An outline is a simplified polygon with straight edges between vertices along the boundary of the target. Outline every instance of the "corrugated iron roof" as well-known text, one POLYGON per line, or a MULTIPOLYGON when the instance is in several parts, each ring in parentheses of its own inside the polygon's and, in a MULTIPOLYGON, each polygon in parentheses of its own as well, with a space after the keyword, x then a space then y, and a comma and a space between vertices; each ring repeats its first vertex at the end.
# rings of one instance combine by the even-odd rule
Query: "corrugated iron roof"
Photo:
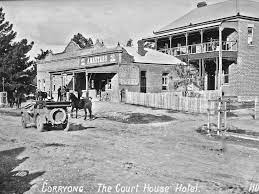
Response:
POLYGON ((165 31, 176 29, 192 25, 202 24, 207 22, 220 20, 221 19, 230 17, 235 16, 239 13, 240 15, 245 16, 257 18, 259 18, 259 3, 254 1, 248 0, 230 0, 222 2, 194 9, 188 13, 164 27, 156 32, 154 33, 159 33, 165 31))
POLYGON ((146 53, 144 56, 141 56, 138 52, 138 48, 136 47, 123 47, 129 55, 133 56, 135 64, 136 63, 140 63, 155 64, 174 65, 180 64, 185 65, 187 65, 186 64, 177 58, 171 55, 166 54, 152 49, 146 48, 143 49, 147 52, 146 53))

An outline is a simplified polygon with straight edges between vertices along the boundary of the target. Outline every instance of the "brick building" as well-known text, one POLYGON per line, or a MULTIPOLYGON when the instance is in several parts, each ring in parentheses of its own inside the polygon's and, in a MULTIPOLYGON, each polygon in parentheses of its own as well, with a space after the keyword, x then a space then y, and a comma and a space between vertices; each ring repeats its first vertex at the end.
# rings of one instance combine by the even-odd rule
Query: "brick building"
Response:
POLYGON ((208 6, 205 1, 198 3, 196 8, 159 30, 154 32, 154 36, 143 38, 143 40, 153 44, 155 49, 166 54, 175 56, 180 59, 196 67, 199 71, 199 75, 202 81, 204 90, 211 90, 222 89, 226 95, 251 96, 259 95, 259 11, 259 3, 248 0, 229 0, 208 6))
POLYGON ((38 61, 37 70, 37 88, 42 91, 49 92, 57 100, 57 91, 59 87, 67 86, 70 90, 79 92, 82 91, 84 96, 87 90, 90 96, 94 98, 105 93, 109 94, 111 101, 119 101, 121 97, 121 91, 124 90, 140 92, 160 92, 173 90, 173 78, 169 79, 169 74, 172 75, 171 73, 175 65, 184 64, 178 58, 150 49, 144 48, 142 41, 139 41, 138 47, 123 47, 119 45, 115 47, 109 48, 98 42, 91 48, 81 49, 75 42, 71 41, 62 53, 58 53, 56 54, 50 53, 44 60, 38 61))

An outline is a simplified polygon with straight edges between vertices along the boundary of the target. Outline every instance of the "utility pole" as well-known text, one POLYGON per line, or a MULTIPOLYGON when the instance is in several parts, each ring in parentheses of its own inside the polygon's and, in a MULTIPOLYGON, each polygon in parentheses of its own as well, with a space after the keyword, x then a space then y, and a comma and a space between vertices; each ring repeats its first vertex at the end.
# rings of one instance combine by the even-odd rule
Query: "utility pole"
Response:
POLYGON ((222 32, 223 30, 221 24, 219 27, 219 72, 218 81, 218 85, 220 92, 220 98, 222 98, 222 68, 223 70, 222 65, 222 32))

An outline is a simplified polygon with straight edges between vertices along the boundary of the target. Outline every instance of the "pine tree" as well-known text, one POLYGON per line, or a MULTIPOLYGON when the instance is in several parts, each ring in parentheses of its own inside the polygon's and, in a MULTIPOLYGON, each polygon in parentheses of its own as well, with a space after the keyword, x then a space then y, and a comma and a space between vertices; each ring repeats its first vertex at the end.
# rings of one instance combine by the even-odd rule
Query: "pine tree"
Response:
POLYGON ((40 51, 42 53, 37 54, 37 57, 36 55, 35 60, 41 60, 45 59, 46 56, 50 53, 52 53, 52 50, 45 50, 45 52, 42 48, 40 51))
POLYGON ((31 49, 33 45, 33 42, 29 43, 25 38, 20 41, 15 41, 16 36, 16 32, 13 31, 13 25, 6 21, 5 20, 5 13, 3 13, 3 8, 0 8, 0 77, 4 77, 6 81, 5 87, 6 86, 5 90, 10 91, 16 88, 24 92, 28 92, 30 83, 30 79, 28 74, 24 70, 30 66, 33 62, 29 60, 27 54, 31 49))

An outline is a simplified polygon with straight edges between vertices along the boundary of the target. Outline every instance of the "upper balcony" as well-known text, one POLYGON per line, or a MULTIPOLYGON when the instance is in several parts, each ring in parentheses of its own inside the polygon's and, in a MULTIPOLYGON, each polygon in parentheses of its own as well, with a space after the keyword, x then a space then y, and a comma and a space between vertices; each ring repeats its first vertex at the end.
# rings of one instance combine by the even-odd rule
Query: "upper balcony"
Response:
POLYGON ((218 57, 219 53, 219 37, 221 34, 222 44, 222 52, 223 57, 232 58, 236 58, 238 49, 238 33, 234 26, 225 26, 221 32, 219 26, 213 26, 213 27, 197 29, 198 30, 189 30, 177 33, 169 33, 160 37, 154 37, 147 40, 146 41, 151 43, 155 46, 153 48, 161 52, 171 55, 176 56, 179 58, 185 59, 188 54, 188 60, 196 59, 209 58, 213 58, 218 57))
MULTIPOLYGON (((219 41, 210 41, 212 42, 208 42, 196 44, 185 46, 181 46, 170 48, 168 48, 158 49, 158 51, 171 55, 176 56, 191 54, 196 54, 212 52, 219 51, 219 41)), ((238 49, 238 45, 237 41, 223 41, 222 44, 222 51, 237 51, 238 49)))

